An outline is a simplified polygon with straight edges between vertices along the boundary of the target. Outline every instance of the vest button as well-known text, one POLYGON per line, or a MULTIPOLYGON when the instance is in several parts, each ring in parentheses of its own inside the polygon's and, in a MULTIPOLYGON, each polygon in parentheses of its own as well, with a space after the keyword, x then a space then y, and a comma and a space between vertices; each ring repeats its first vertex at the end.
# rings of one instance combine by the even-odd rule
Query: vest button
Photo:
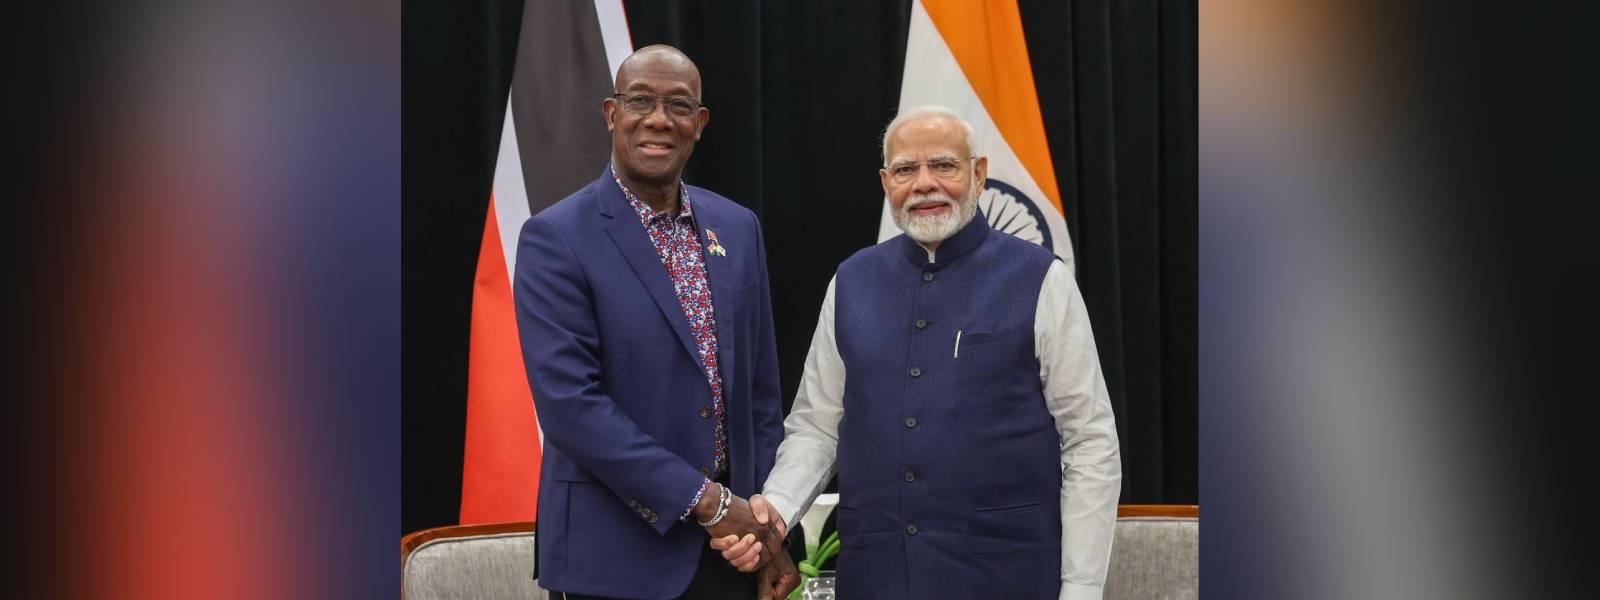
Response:
POLYGON ((910 376, 914 378, 919 377, 922 372, 920 368, 911 368, 910 371, 910 376))
POLYGON ((927 321, 923 319, 918 319, 915 323, 915 327, 919 329, 924 329, 927 325, 927 321))
POLYGON ((711 409, 706 406, 701 406, 698 412, 699 416, 703 418, 709 418, 711 414, 711 409))
POLYGON ((926 282, 930 282, 934 281, 935 277, 933 273, 923 273, 923 280, 926 282))
POLYGON ((908 428, 915 428, 917 425, 917 420, 914 418, 907 418, 905 421, 905 426, 908 428))
POLYGON ((904 480, 907 482, 913 482, 916 478, 914 472, 907 470, 904 475, 904 480))
POLYGON ((918 531, 917 527, 913 524, 908 524, 905 528, 906 533, 909 535, 916 535, 918 531))

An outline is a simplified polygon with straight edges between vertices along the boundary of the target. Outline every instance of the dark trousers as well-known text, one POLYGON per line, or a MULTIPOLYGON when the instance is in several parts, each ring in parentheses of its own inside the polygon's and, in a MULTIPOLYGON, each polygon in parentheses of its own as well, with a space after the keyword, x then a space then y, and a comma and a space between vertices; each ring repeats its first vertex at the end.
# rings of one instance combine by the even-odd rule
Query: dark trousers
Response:
MULTIPOLYGON (((702 548, 702 554, 694 576, 680 600, 752 600, 755 596, 755 574, 741 573, 731 567, 720 553, 710 548, 708 541, 702 548)), ((601 597, 550 591, 550 599, 555 600, 611 600, 601 597)))

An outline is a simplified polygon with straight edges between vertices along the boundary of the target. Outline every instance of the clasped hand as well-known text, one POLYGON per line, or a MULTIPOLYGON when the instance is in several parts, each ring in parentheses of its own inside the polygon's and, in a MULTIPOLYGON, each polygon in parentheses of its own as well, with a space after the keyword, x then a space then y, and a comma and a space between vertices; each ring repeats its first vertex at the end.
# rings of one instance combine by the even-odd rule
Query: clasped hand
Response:
POLYGON ((754 495, 749 501, 733 496, 723 520, 707 528, 711 547, 721 552, 730 565, 742 572, 757 572, 758 599, 783 599, 799 584, 799 574, 792 561, 781 545, 787 530, 782 518, 760 495, 754 495))

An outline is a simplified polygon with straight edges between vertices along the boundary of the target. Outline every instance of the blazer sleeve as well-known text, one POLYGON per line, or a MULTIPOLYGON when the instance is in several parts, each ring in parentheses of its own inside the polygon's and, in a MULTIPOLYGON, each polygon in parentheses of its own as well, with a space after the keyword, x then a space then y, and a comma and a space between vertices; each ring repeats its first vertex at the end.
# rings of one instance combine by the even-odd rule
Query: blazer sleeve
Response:
POLYGON ((756 446, 756 488, 760 489, 774 465, 776 452, 783 436, 782 394, 779 374, 770 288, 763 234, 759 220, 751 213, 758 250, 758 269, 760 280, 759 308, 758 337, 752 387, 752 406, 756 446))
POLYGON ((555 447, 631 506, 635 503, 662 517, 646 520, 658 533, 666 534, 706 481, 696 469, 645 432, 603 392, 598 329, 589 284, 580 262, 559 229, 547 220, 537 216, 525 223, 519 239, 516 264, 515 301, 521 348, 545 442, 555 447))

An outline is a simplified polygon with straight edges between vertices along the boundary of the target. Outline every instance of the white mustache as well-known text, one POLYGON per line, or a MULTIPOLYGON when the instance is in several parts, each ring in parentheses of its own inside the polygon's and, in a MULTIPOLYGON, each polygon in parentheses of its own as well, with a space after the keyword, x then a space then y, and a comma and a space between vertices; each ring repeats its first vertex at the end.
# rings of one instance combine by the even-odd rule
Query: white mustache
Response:
POLYGON ((938 194, 932 194, 916 195, 909 198, 902 208, 902 212, 909 214, 909 211, 920 206, 928 204, 944 204, 956 209, 956 200, 945 194, 940 193, 938 194))

